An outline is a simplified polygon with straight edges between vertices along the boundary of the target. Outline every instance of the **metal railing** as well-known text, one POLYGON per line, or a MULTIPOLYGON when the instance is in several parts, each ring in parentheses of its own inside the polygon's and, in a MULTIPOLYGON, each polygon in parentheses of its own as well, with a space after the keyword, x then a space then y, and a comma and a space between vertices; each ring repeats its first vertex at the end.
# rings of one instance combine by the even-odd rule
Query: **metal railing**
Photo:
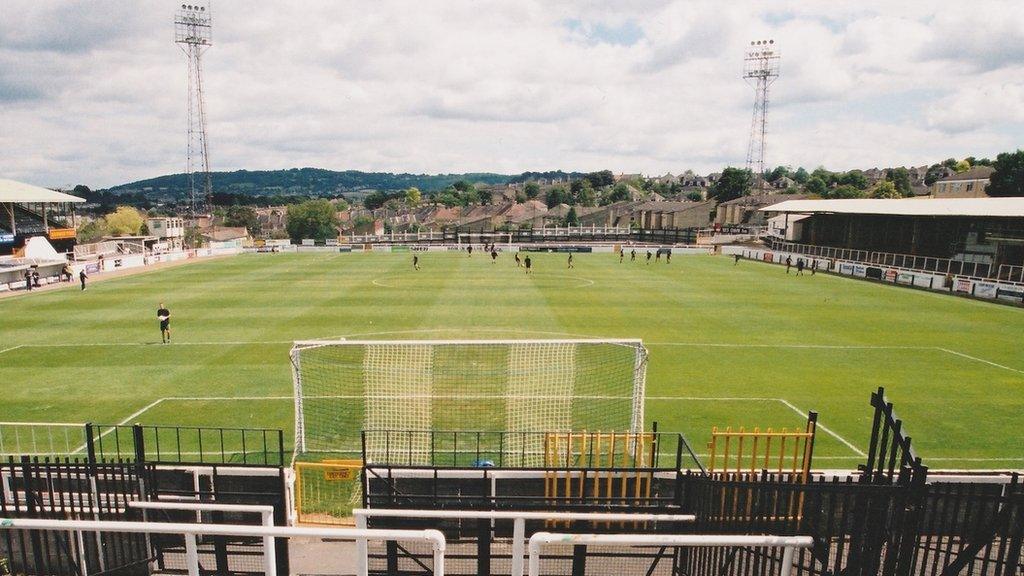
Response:
MULTIPOLYGON (((511 576, 521 576, 525 573, 523 563, 526 547, 526 520, 561 521, 619 522, 694 522, 695 516, 687 514, 602 513, 517 511, 426 510, 374 509, 355 509, 353 513, 357 529, 367 529, 367 518, 437 519, 511 520, 513 524, 511 552, 511 576)), ((358 540, 358 561, 364 561, 367 557, 366 540, 358 540)))
POLYGON ((783 557, 781 563, 780 576, 790 576, 794 563, 794 554, 797 549, 808 549, 815 543, 810 536, 738 535, 682 535, 660 534, 575 534, 539 532, 530 537, 529 544, 529 576, 540 576, 540 551, 543 546, 556 544, 574 546, 612 547, 631 546, 662 547, 732 547, 755 548, 783 548, 783 557))
MULTIPOLYGON (((259 514, 261 519, 261 526, 268 527, 274 526, 274 507, 269 505, 258 505, 186 502, 154 502, 135 501, 128 503, 128 507, 142 510, 143 522, 148 522, 147 511, 152 510, 175 511, 196 511, 196 524, 202 524, 202 512, 235 512, 259 514)), ((269 576, 276 572, 277 564, 276 547, 275 538, 268 536, 263 536, 263 567, 265 575, 269 576)))
POLYGON ((165 464, 206 463, 281 466, 286 463, 283 431, 279 429, 136 425, 103 425, 84 423, 0 422, 0 456, 18 456, 85 457, 93 461, 108 459, 128 459, 165 464))
POLYGON ((985 279, 997 277, 1001 271, 997 271, 992 264, 935 257, 813 245, 781 241, 773 238, 767 238, 768 245, 772 251, 786 252, 835 260, 844 260, 868 264, 879 265, 911 271, 985 279))
MULTIPOLYGON (((186 562, 189 576, 200 576, 198 545, 197 536, 222 536, 276 538, 309 537, 327 539, 424 542, 431 546, 433 558, 433 575, 444 576, 445 535, 436 530, 399 530, 336 528, 318 528, 201 524, 113 521, 0 518, 0 530, 62 531, 67 533, 82 532, 115 533, 162 534, 181 535, 185 540, 186 562)), ((277 576, 276 565, 271 565, 265 576, 277 576)), ((359 576, 366 576, 366 570, 358 572, 359 576)))
MULTIPOLYGON (((542 432, 498 431, 410 430, 365 430, 361 433, 364 461, 380 467, 424 466, 454 468, 534 468, 539 470, 549 467, 545 463, 545 442, 549 440, 552 433, 542 432)), ((680 433, 649 432, 644 434, 653 445, 653 458, 646 462, 638 455, 631 468, 644 468, 674 470, 690 467, 703 468, 686 438, 680 433), (690 465, 683 466, 684 459, 690 459, 690 465)), ((558 464, 559 468, 575 469, 609 467, 601 462, 601 453, 592 450, 574 453, 571 458, 558 464)), ((573 433, 575 438, 593 438, 603 434, 598 432, 573 433)), ((597 442, 587 442, 583 444, 593 447, 597 442)), ((627 447, 624 443, 619 449, 619 453, 627 447)))

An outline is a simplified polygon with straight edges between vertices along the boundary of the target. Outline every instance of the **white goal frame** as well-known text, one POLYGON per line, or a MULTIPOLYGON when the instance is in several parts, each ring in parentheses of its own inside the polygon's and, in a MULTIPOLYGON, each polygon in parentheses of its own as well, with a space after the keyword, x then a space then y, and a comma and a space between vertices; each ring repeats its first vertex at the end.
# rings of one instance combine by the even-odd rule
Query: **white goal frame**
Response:
POLYGON ((631 402, 630 428, 627 432, 643 433, 646 386, 646 370, 648 353, 641 339, 593 338, 595 339, 500 339, 488 340, 466 339, 444 340, 303 340, 294 342, 290 352, 295 407, 295 454, 307 452, 305 414, 303 404, 303 389, 301 359, 301 351, 310 349, 333 346, 358 346, 363 347, 376 345, 397 346, 428 346, 517 345, 545 344, 596 345, 615 345, 628 346, 634 350, 632 371, 633 375, 631 402))

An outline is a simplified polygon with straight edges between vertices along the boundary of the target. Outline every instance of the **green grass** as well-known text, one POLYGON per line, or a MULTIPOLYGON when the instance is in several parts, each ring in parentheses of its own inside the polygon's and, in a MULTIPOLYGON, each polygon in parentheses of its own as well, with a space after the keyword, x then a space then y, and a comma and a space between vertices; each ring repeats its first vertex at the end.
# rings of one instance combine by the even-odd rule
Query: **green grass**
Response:
MULTIPOLYGON (((658 421, 661 431, 683 431, 701 452, 713 426, 802 427, 803 417, 795 411, 818 410, 821 424, 862 451, 867 445, 870 420, 869 393, 884 385, 926 462, 934 468, 1024 468, 1024 433, 1018 423, 1024 410, 1024 361, 1020 349, 1024 310, 832 276, 787 276, 780 267, 709 256, 677 256, 670 265, 620 264, 612 254, 576 255, 576 269, 565 270, 564 255, 533 255, 536 273, 528 278, 503 254, 497 264, 462 254, 421 254, 422 270, 413 272, 408 254, 263 254, 220 259, 94 283, 84 292, 72 289, 0 299, 0 421, 120 422, 164 397, 289 397, 292 389, 288 352, 291 340, 363 335, 368 338, 539 338, 565 336, 642 338, 649 349, 647 421, 658 421), (162 300, 173 312, 174 345, 161 346, 154 311, 162 300)), ((289 399, 165 401, 131 419, 140 423, 284 428, 290 442, 292 411, 289 399)), ((834 436, 821 432, 815 456, 819 467, 853 467, 861 457, 834 436)))

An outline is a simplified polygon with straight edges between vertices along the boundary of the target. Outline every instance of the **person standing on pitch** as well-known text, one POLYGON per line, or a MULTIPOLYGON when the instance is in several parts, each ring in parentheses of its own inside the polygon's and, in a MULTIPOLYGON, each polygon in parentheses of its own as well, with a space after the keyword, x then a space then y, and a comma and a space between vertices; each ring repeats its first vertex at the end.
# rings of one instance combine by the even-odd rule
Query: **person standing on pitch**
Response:
POLYGON ((620 248, 620 257, 619 262, 620 264, 623 263, 625 254, 624 249, 620 248))
POLYGON ((631 251, 631 262, 635 261, 636 257, 636 251, 637 250, 633 249, 631 251))
POLYGON ((567 262, 568 266, 566 266, 570 269, 574 268, 573 260, 573 256, 572 253, 569 253, 567 262))
POLYGON ((648 250, 646 254, 646 264, 648 264, 649 265, 651 260, 652 254, 650 250, 648 250))
POLYGON ((786 270, 787 276, 790 272, 790 271, 792 264, 792 260, 791 256, 787 256, 786 261, 785 259, 786 270))
POLYGON ((740 261, 741 255, 738 253, 734 255, 734 266, 738 265, 739 261, 740 261))
POLYGON ((31 292, 33 288, 33 282, 32 273, 31 269, 26 269, 24 276, 26 283, 26 289, 31 292))
POLYGON ((170 342, 171 336, 169 325, 170 312, 161 301, 157 312, 157 316, 160 322, 160 327, 162 342, 165 344, 170 342))
POLYGON ((413 259, 414 270, 419 270, 420 268, 418 263, 419 259, 417 254, 414 254, 413 259))
POLYGON ((529 275, 531 274, 532 263, 531 259, 529 255, 527 255, 524 260, 524 265, 526 270, 526 274, 529 275))
POLYGON ((804 267, 805 269, 805 264, 803 258, 798 258, 797 261, 796 265, 797 269, 796 275, 803 275, 804 267))
POLYGON ((85 291, 86 287, 86 281, 88 277, 86 273, 84 268, 79 272, 79 277, 81 285, 81 290, 85 291))
POLYGON ((670 264, 671 258, 671 254, 672 254, 670 249, 666 249, 666 264, 670 264))
POLYGON ((517 267, 521 267, 522 263, 518 253, 517 251, 514 255, 514 259, 517 266, 517 267))
POLYGON ((471 257, 472 256, 473 248, 471 244, 467 246, 467 248, 468 256, 471 257))
POLYGON ((492 246, 490 254, 492 259, 492 264, 496 264, 496 259, 498 255, 495 249, 492 246))
POLYGON ((811 269, 811 275, 814 276, 818 267, 818 263, 817 259, 812 260, 812 261, 810 269, 811 269))

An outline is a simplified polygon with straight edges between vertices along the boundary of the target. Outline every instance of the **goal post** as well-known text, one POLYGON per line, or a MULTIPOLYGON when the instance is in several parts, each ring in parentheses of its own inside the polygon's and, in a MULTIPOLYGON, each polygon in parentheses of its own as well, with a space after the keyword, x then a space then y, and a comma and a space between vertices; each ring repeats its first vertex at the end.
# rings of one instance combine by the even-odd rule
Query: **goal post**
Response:
MULTIPOLYGON (((387 436, 370 432, 408 431, 408 446, 402 445, 413 461, 427 462, 431 454, 432 431, 539 433, 581 431, 642 432, 647 353, 640 339, 556 339, 552 340, 441 340, 301 341, 294 344, 291 353, 295 398, 295 453, 315 453, 353 456, 364 453, 375 461, 388 453, 387 436)), ((542 460, 542 447, 528 447, 542 460)), ((504 449, 527 451, 527 446, 508 446, 504 449)), ((509 436, 526 443, 527 434, 509 436)))

